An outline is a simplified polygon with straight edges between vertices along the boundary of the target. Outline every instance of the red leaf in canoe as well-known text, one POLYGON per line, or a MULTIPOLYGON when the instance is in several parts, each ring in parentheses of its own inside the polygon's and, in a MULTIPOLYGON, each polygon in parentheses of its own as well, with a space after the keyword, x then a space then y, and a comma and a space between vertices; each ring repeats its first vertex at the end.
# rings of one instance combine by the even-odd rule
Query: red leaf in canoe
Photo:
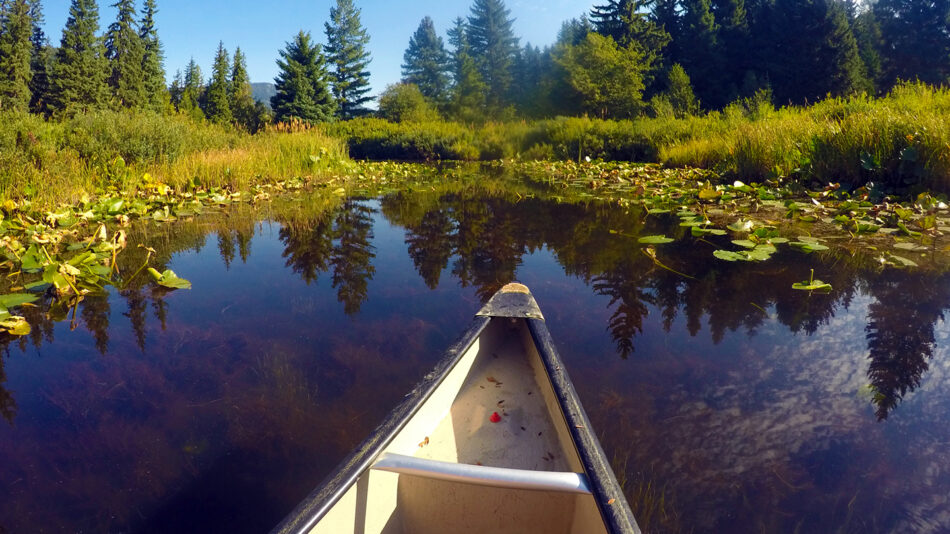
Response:
POLYGON ((489 419, 493 423, 497 423, 501 421, 501 416, 497 413, 499 412, 493 412, 489 419))

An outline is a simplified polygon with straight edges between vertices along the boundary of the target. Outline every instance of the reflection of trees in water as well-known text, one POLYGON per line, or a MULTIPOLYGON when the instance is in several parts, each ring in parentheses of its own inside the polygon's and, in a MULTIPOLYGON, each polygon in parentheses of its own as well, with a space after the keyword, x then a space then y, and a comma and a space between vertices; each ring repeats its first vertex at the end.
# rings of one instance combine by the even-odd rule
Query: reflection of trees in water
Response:
POLYGON ((347 200, 339 210, 302 229, 290 224, 283 226, 278 235, 284 246, 283 257, 287 258, 286 264, 309 284, 317 279, 319 275, 332 269, 332 285, 337 291, 338 300, 343 303, 345 313, 356 314, 367 297, 368 283, 376 272, 371 260, 375 259, 374 248, 370 243, 373 238, 373 208, 352 200, 347 200))
POLYGON ((878 276, 871 279, 868 288, 877 300, 869 305, 866 332, 870 360, 867 374, 871 384, 878 420, 884 420, 909 391, 915 390, 919 385, 933 355, 935 341, 934 326, 942 317, 950 299, 947 279, 935 280, 925 276, 889 273, 887 277, 878 276))
POLYGON ((644 320, 654 308, 661 314, 664 330, 669 331, 681 313, 687 330, 696 337, 706 321, 712 342, 719 343, 728 331, 742 330, 752 336, 771 314, 791 331, 812 335, 833 318, 837 309, 849 307, 862 279, 871 276, 867 291, 877 300, 870 306, 868 322, 869 378, 874 389, 879 418, 884 419, 906 393, 917 387, 933 353, 934 325, 950 302, 950 291, 933 290, 945 286, 926 274, 868 273, 844 261, 818 268, 816 274, 836 288, 831 294, 808 293, 792 289, 792 284, 805 278, 820 257, 782 250, 771 261, 759 264, 735 264, 712 259, 713 246, 700 240, 681 239, 656 249, 663 262, 697 278, 687 278, 654 265, 632 236, 655 232, 682 236, 684 229, 615 207, 564 205, 532 199, 516 203, 500 198, 488 198, 475 194, 421 199, 399 194, 383 200, 383 211, 391 221, 406 227, 408 250, 421 277, 431 289, 438 285, 440 272, 454 254, 453 273, 462 286, 475 285, 483 299, 512 278, 525 252, 547 245, 568 274, 578 275, 592 285, 595 292, 609 297, 612 311, 608 328, 623 359, 634 352, 635 338, 642 333, 644 320))

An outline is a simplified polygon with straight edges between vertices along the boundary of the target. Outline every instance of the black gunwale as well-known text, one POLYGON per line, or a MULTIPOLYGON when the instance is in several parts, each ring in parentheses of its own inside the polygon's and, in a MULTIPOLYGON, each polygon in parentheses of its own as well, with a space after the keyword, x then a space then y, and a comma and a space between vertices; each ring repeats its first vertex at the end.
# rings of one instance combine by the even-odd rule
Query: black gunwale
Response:
POLYGON ((490 322, 491 317, 475 317, 468 329, 449 348, 441 360, 389 415, 340 465, 335 472, 330 475, 300 503, 272 530, 271 534, 308 533, 356 481, 360 474, 370 467, 380 453, 407 423, 441 383, 490 322))
POLYGON ((609 533, 614 534, 639 534, 641 531, 599 441, 594 433, 587 415, 581 403, 571 380, 558 354, 552 336, 543 320, 526 318, 530 333, 539 353, 566 421, 568 429, 576 447, 583 467, 588 477, 594 498, 609 533))

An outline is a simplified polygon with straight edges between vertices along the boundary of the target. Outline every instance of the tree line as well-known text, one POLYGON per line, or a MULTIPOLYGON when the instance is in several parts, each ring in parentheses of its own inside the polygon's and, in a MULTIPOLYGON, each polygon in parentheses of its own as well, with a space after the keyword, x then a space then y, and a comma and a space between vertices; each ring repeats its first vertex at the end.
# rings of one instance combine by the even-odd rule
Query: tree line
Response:
POLYGON ((475 0, 467 18, 457 17, 447 33, 448 47, 436 32, 431 18, 425 17, 409 41, 402 67, 402 85, 388 88, 381 98, 381 110, 397 116, 419 99, 456 118, 515 115, 537 117, 584 114, 620 119, 646 113, 682 115, 725 106, 742 98, 767 98, 779 105, 804 105, 827 97, 860 93, 883 94, 901 80, 919 80, 934 84, 946 84, 950 75, 950 3, 925 0, 873 0, 861 3, 855 0, 610 0, 563 24, 555 44, 542 49, 527 43, 522 47, 512 29, 513 20, 503 0, 475 0))
MULTIPOLYGON (((826 97, 860 93, 883 94, 901 79, 945 84, 950 76, 950 2, 923 0, 655 0, 610 0, 563 24, 555 43, 544 48, 520 43, 504 0, 474 0, 467 17, 456 17, 443 40, 430 17, 425 17, 409 40, 402 67, 402 83, 387 88, 380 97, 380 114, 391 119, 449 117, 464 121, 585 114, 605 118, 627 118, 645 114, 681 116, 722 107, 741 99, 768 100, 775 104, 806 104, 826 97)), ((208 81, 194 59, 166 88, 162 47, 155 24, 156 0, 145 0, 137 13, 134 0, 117 0, 117 19, 100 35, 97 0, 73 0, 58 48, 43 34, 41 0, 0 0, 0 108, 47 114, 82 112, 100 108, 170 110, 219 123, 236 123, 253 132, 272 119, 317 122, 358 117, 370 113, 368 36, 352 0, 336 0, 324 29, 327 45, 316 43, 309 32, 300 31, 279 53, 273 113, 252 99, 244 56, 238 47, 232 57, 220 42, 208 81)))

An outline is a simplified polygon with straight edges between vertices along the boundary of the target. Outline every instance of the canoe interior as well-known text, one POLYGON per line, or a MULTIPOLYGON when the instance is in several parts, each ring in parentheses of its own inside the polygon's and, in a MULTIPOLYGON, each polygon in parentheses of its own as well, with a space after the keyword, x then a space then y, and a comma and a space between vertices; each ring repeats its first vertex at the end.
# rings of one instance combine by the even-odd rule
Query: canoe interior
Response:
MULTIPOLYGON (((541 361, 524 319, 493 318, 448 375, 383 451, 429 459, 488 466, 543 471, 583 471, 582 465, 541 361), (495 411, 502 418, 498 423, 490 422, 495 411)), ((310 532, 316 534, 377 534, 466 532, 529 533, 592 533, 607 532, 593 496, 551 491, 497 488, 369 469, 365 471, 310 532)))

